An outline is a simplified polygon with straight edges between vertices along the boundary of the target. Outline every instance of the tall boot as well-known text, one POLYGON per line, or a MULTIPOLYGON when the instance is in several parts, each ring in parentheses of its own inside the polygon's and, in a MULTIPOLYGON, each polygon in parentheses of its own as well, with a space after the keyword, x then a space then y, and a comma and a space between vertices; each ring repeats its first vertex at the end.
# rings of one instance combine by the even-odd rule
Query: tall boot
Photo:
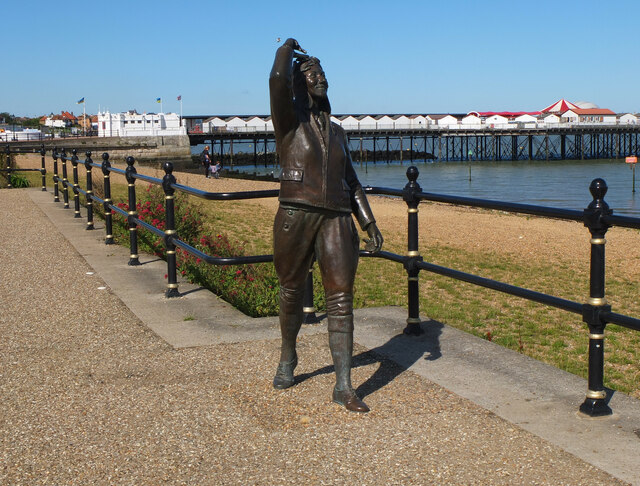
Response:
POLYGON ((333 401, 345 407, 347 410, 357 412, 368 412, 370 409, 364 402, 359 399, 352 387, 351 380, 351 370, 353 347, 353 315, 346 316, 328 316, 329 343, 336 374, 336 384, 333 391, 333 401))
POLYGON ((281 334, 281 352, 280 359, 275 376, 273 380, 273 386, 277 389, 285 389, 293 386, 295 382, 293 373, 297 364, 296 341, 298 333, 301 327, 303 317, 302 306, 302 292, 281 288, 280 293, 280 313, 279 317, 281 334))

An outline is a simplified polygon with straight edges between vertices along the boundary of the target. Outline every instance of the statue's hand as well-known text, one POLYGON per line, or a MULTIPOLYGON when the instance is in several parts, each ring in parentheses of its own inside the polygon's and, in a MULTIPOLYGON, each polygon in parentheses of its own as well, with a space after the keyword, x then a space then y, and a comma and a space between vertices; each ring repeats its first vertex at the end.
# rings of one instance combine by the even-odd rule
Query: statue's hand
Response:
POLYGON ((293 50, 297 50, 303 53, 307 52, 303 49, 302 49, 297 40, 292 38, 288 38, 285 42, 284 45, 285 45, 292 48, 293 50))
POLYGON ((365 240, 365 251, 375 253, 382 249, 383 241, 383 237, 376 224, 373 222, 368 225, 366 229, 367 233, 370 238, 369 240, 365 240))

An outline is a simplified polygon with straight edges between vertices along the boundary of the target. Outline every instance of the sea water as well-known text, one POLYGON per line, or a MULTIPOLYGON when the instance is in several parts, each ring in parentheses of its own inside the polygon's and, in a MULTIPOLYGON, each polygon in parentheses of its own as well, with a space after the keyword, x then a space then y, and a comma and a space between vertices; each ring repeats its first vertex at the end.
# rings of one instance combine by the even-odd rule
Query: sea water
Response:
MULTIPOLYGON (((600 159, 594 160, 510 161, 439 162, 433 161, 375 162, 353 162, 362 186, 401 188, 407 184, 406 169, 413 164, 419 171, 418 182, 424 192, 529 204, 570 209, 582 210, 593 200, 588 187, 594 178, 603 178, 609 187, 605 200, 616 214, 640 216, 640 182, 636 182, 637 192, 633 192, 633 168, 622 159, 600 159)), ((234 169, 261 174, 278 174, 278 167, 259 165, 234 166, 234 169)))

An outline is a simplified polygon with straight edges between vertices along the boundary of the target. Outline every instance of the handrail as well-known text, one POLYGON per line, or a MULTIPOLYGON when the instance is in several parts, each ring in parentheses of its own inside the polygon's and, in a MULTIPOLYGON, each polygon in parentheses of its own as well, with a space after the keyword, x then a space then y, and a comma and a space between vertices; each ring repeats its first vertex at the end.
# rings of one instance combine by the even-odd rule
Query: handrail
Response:
MULTIPOLYGON (((604 344, 604 329, 609 322, 640 332, 640 319, 612 312, 605 298, 604 260, 605 232, 612 226, 640 228, 640 218, 614 215, 604 200, 607 189, 604 179, 595 179, 589 187, 594 200, 582 211, 423 192, 417 182, 418 168, 411 167, 407 170, 408 184, 402 189, 368 186, 363 189, 368 194, 402 197, 408 207, 407 256, 385 251, 373 254, 362 250, 359 256, 384 259, 402 264, 408 274, 408 314, 406 334, 418 334, 422 332, 419 311, 418 275, 420 271, 427 271, 581 315, 583 320, 589 326, 589 374, 587 395, 579 410, 591 416, 609 415, 611 410, 606 402, 606 394, 603 383, 604 344), (418 204, 423 201, 429 201, 547 217, 556 219, 583 222, 591 234, 590 293, 586 303, 580 303, 423 261, 418 249, 418 204)), ((178 296, 177 287, 175 249, 178 248, 210 264, 219 265, 234 265, 273 262, 273 255, 259 255, 232 257, 212 257, 178 238, 174 226, 174 193, 177 191, 207 200, 238 200, 271 197, 277 197, 279 190, 250 191, 227 193, 210 192, 178 184, 172 173, 174 168, 170 162, 164 165, 165 176, 161 179, 136 173, 133 157, 128 157, 126 170, 111 167, 108 154, 104 154, 101 166, 92 162, 89 151, 84 164, 87 171, 87 191, 79 188, 77 178, 78 156, 68 158, 63 150, 59 153, 54 150, 54 200, 58 201, 57 183, 62 183, 65 199, 65 207, 68 207, 68 188, 72 187, 77 200, 78 193, 86 195, 88 219, 92 202, 103 203, 105 210, 106 244, 113 243, 111 224, 112 210, 125 217, 129 222, 131 254, 130 265, 137 265, 137 228, 141 227, 163 238, 167 252, 168 282, 166 297, 178 296), (135 180, 142 180, 162 187, 165 194, 166 230, 162 230, 140 219, 135 211, 135 180), (109 174, 125 175, 129 185, 128 212, 111 202, 109 174), (105 198, 96 196, 91 189, 91 168, 100 168, 104 174, 105 198), (66 179, 66 161, 73 163, 73 184, 66 179), (57 159, 63 162, 63 178, 57 175, 57 159)))

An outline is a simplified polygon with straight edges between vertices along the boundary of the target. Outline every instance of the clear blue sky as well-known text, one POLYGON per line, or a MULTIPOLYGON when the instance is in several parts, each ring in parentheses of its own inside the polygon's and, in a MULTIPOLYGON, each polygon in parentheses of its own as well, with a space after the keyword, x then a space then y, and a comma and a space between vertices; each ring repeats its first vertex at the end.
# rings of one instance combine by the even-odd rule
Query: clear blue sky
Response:
POLYGON ((75 102, 84 96, 88 114, 105 108, 113 112, 128 110, 160 111, 155 98, 162 97, 164 111, 180 112, 177 96, 182 94, 184 114, 269 114, 268 77, 278 38, 295 37, 309 53, 321 59, 330 84, 329 94, 334 113, 432 113, 501 110, 539 110, 563 97, 571 101, 590 101, 618 112, 640 112, 640 3, 636 0, 534 1, 320 1, 184 1, 147 0, 77 1, 3 1, 0 6, 2 44, 0 84, 0 110, 20 115, 37 116, 63 110, 83 112, 75 102))

